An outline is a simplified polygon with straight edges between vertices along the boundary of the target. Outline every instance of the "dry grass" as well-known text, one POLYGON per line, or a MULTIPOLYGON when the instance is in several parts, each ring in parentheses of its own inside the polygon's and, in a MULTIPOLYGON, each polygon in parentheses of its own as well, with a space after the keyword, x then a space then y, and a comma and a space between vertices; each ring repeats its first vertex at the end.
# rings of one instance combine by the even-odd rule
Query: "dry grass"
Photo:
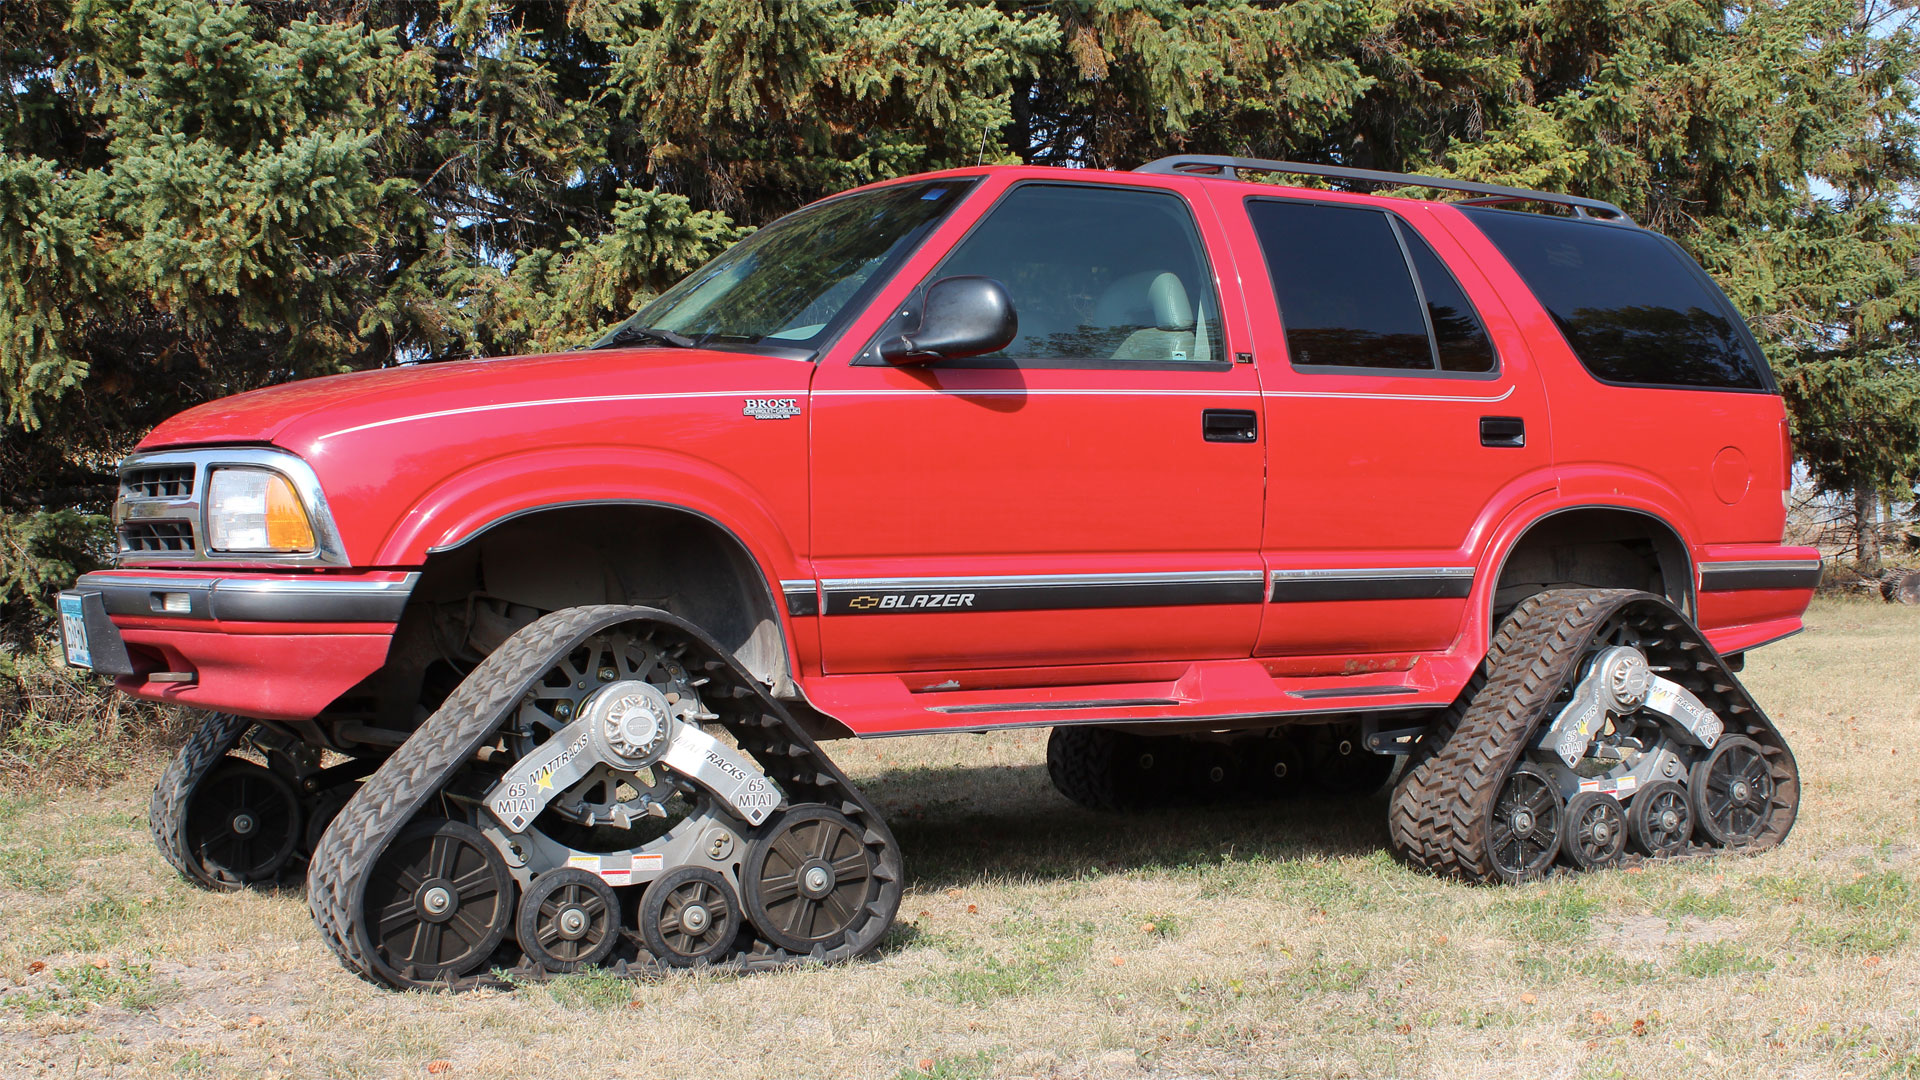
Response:
POLYGON ((177 747, 193 719, 182 710, 159 707, 112 692, 109 680, 65 667, 56 639, 49 633, 38 638, 26 650, 0 645, 0 783, 45 787, 52 784, 103 783, 118 779, 177 747))
POLYGON ((141 817, 150 774, 104 791, 11 790, 0 808, 0 1070, 21 1076, 912 1077, 1434 1076, 1439 1077, 1920 1077, 1920 816, 1912 760, 1920 750, 1920 610, 1823 602, 1808 634, 1754 656, 1747 680, 1797 746, 1807 782, 1804 815, 1789 845, 1765 856, 1606 873, 1518 889, 1456 887, 1401 868, 1386 855, 1378 800, 1114 819, 1073 809, 1046 786, 1039 733, 841 745, 837 754, 891 811, 908 856, 911 887, 897 934, 874 962, 745 978, 694 976, 633 985, 583 976, 513 992, 448 997, 377 992, 344 973, 315 938, 300 894, 207 895, 179 884, 149 849, 141 817))

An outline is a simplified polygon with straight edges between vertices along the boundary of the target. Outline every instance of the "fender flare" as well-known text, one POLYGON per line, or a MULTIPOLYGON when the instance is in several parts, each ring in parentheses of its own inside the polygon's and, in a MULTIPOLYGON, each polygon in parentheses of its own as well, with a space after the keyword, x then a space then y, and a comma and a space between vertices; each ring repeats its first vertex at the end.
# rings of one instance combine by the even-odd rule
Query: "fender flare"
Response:
POLYGON ((543 512, 599 506, 649 508, 680 512, 713 526, 734 543, 759 576, 758 589, 781 637, 783 673, 789 683, 796 678, 798 653, 779 580, 806 575, 797 570, 799 560, 764 500, 738 477, 700 461, 668 452, 612 447, 571 447, 493 458, 453 475, 422 494, 378 546, 377 565, 422 566, 430 556, 458 549, 505 523, 543 512), (593 477, 610 475, 638 481, 614 485, 593 477))
POLYGON ((1676 521, 1680 515, 1673 512, 1677 499, 1667 504, 1644 496, 1619 492, 1610 498, 1580 497, 1539 497, 1512 509, 1492 530, 1477 567, 1474 590, 1470 599, 1466 635, 1476 653, 1483 654, 1491 640, 1494 623, 1494 605, 1501 575, 1518 544, 1538 525, 1566 513, 1591 510, 1618 512, 1644 518, 1672 535, 1678 541, 1684 572, 1676 605, 1691 619, 1697 608, 1697 548, 1692 538, 1676 521))

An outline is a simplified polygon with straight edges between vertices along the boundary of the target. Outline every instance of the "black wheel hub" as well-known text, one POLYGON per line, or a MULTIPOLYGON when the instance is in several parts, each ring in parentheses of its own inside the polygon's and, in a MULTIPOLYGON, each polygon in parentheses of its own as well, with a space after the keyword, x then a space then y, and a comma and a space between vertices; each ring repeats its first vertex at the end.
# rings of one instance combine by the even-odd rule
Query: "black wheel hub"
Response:
POLYGON ((1563 846, 1566 859, 1580 869, 1593 869, 1616 863, 1623 852, 1627 837, 1625 814, 1618 800, 1610 795, 1590 791, 1577 793, 1568 803, 1566 808, 1567 828, 1563 846))
POLYGON ((1673 855, 1685 849, 1693 830, 1693 815, 1686 792, 1676 782, 1662 781, 1641 790, 1634 800, 1629 815, 1629 831, 1635 847, 1644 854, 1655 856, 1673 855))
POLYGON ((1489 853, 1498 875, 1509 881, 1522 881, 1538 876, 1550 866, 1559 851, 1564 807, 1551 779, 1535 765, 1523 763, 1509 775, 1493 807, 1491 827, 1488 831, 1489 853))
POLYGON ((617 944, 621 906, 616 893, 597 875, 572 866, 550 870, 538 876, 523 895, 515 921, 516 935, 530 962, 549 971, 565 974, 603 962, 617 944))
POLYGON ((742 873, 747 914, 761 934, 782 948, 805 953, 820 947, 836 948, 861 918, 880 884, 874 873, 876 863, 858 827, 840 812, 820 805, 796 808, 771 821, 753 845, 742 873))
POLYGON ((1732 736, 1721 739, 1707 759, 1693 767, 1694 810, 1704 834, 1718 845, 1738 845, 1752 842, 1765 830, 1772 814, 1776 790, 1772 767, 1760 746, 1744 736, 1732 736))
POLYGON ((406 827, 380 856, 369 876, 365 893, 365 922, 371 942, 390 966, 412 979, 426 981, 464 976, 484 966, 506 933, 514 911, 512 877, 496 849, 472 825, 444 819, 422 819, 406 827))
POLYGON ((724 957, 732 946, 741 925, 738 894, 722 874, 708 867, 684 866, 670 871, 651 884, 642 898, 639 919, 641 934, 650 952, 666 966, 689 967, 714 963, 724 957))
POLYGON ((214 883, 234 888, 271 879, 287 865, 302 834, 299 801, 290 783, 273 771, 245 759, 231 758, 211 771, 192 794, 183 831, 187 850, 214 883))

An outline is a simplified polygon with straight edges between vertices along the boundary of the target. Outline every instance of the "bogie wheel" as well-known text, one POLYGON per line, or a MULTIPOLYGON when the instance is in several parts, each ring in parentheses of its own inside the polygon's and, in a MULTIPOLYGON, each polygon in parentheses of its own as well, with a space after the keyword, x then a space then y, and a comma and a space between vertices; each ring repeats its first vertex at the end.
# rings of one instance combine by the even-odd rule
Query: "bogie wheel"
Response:
POLYGON ((1588 870, 1611 866, 1619 861, 1627 840, 1626 815, 1618 800, 1611 795, 1589 791, 1575 794, 1566 804, 1566 823, 1562 845, 1567 860, 1579 869, 1588 870))
POLYGON ((249 761, 232 757, 217 765, 197 786, 188 803, 182 835, 187 856, 209 884, 217 888, 235 889, 272 879, 289 862, 302 835, 299 801, 290 783, 272 771, 249 761))
POLYGON ((407 825, 384 850, 369 874, 364 899, 365 925, 384 962, 410 981, 421 983, 460 978, 485 966, 514 920, 514 884, 507 866, 493 845, 473 826, 446 819, 424 818, 407 825))
POLYGON ((1396 757, 1374 753, 1365 748, 1362 735, 1357 727, 1337 726, 1325 729, 1316 736, 1308 770, 1312 782, 1325 793, 1336 795, 1368 795, 1378 790, 1390 777, 1396 764, 1396 757))
POLYGON ((1676 854, 1684 850, 1693 832, 1694 820, 1691 801, 1685 789, 1673 781, 1660 781, 1640 790, 1631 803, 1628 816, 1629 835, 1636 850, 1646 855, 1658 857, 1676 854))
POLYGON ((683 866, 670 871, 649 885, 642 898, 638 919, 640 933, 648 949, 660 963, 672 967, 691 967, 712 964, 725 957, 740 932, 740 901, 734 889, 723 875, 707 867, 683 866))
POLYGON ((751 846, 741 874, 746 914, 761 935, 781 948, 804 954, 841 947, 861 920, 862 912, 878 898, 882 882, 875 875, 876 861, 858 826, 837 810, 821 805, 795 807, 762 825, 751 846))
POLYGON ((1164 805, 1176 789, 1181 756, 1177 738, 1149 737, 1091 727, 1055 727, 1050 735, 1047 752, 1048 774, 1055 788, 1073 802, 1093 810, 1126 812, 1164 805))
POLYGON ((1303 758, 1293 739, 1284 733, 1277 732, 1254 740, 1247 758, 1252 763, 1243 776, 1243 783, 1251 797, 1264 800, 1282 799, 1298 794, 1304 781, 1305 771, 1303 758))
POLYGON ((530 962, 552 973, 570 973, 604 962, 618 942, 621 906, 616 893, 600 876, 575 867, 561 867, 539 875, 522 895, 515 924, 517 939, 530 962))
POLYGON ((186 817, 195 792, 206 777, 255 724, 254 720, 231 714, 208 714, 190 735, 159 778, 149 801, 149 828, 157 848, 169 864, 185 879, 204 888, 222 887, 189 852, 185 836, 186 817))
POLYGON ((1784 807, 1777 798, 1779 785, 1765 753, 1757 743, 1743 736, 1722 737, 1708 757, 1693 766, 1690 783, 1695 821, 1700 832, 1718 846, 1747 846, 1757 841, 1784 807))
POLYGON ((1541 877, 1559 853, 1566 812, 1551 776, 1531 762, 1519 765, 1509 775, 1492 806, 1487 835, 1492 866, 1500 879, 1511 884, 1541 877))
POLYGON ((1190 795, 1203 803, 1219 803, 1231 801, 1242 793, 1243 757, 1238 747, 1223 742, 1207 740, 1194 742, 1188 749, 1186 766, 1191 785, 1190 795))

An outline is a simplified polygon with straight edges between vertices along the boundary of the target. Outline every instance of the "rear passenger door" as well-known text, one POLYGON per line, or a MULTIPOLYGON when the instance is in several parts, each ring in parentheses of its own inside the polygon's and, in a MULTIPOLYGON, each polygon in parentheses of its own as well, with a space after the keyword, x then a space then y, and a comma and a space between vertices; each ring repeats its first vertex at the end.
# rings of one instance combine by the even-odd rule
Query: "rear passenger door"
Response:
POLYGON ((899 368, 879 360, 870 343, 904 328, 892 325, 845 361, 829 361, 816 375, 812 395, 813 559, 822 584, 821 646, 827 673, 937 671, 1247 657, 1263 610, 1263 573, 1259 555, 1264 457, 1255 369, 1231 357, 1248 349, 1243 325, 1222 325, 1223 307, 1239 307, 1188 199, 1153 184, 1026 181, 976 195, 993 202, 945 254, 914 276, 914 293, 945 276, 984 275, 1004 283, 1018 315, 1018 338, 996 355, 899 368))
POLYGON ((1461 628, 1487 511, 1552 486, 1547 409, 1539 380, 1498 298, 1432 216, 1439 211, 1415 202, 1392 210, 1376 202, 1254 197, 1223 207, 1249 277, 1248 302, 1262 374, 1264 421, 1273 438, 1264 549, 1272 580, 1257 653, 1272 656, 1418 652, 1447 648, 1461 628), (1268 288, 1252 286, 1264 266, 1268 288))

